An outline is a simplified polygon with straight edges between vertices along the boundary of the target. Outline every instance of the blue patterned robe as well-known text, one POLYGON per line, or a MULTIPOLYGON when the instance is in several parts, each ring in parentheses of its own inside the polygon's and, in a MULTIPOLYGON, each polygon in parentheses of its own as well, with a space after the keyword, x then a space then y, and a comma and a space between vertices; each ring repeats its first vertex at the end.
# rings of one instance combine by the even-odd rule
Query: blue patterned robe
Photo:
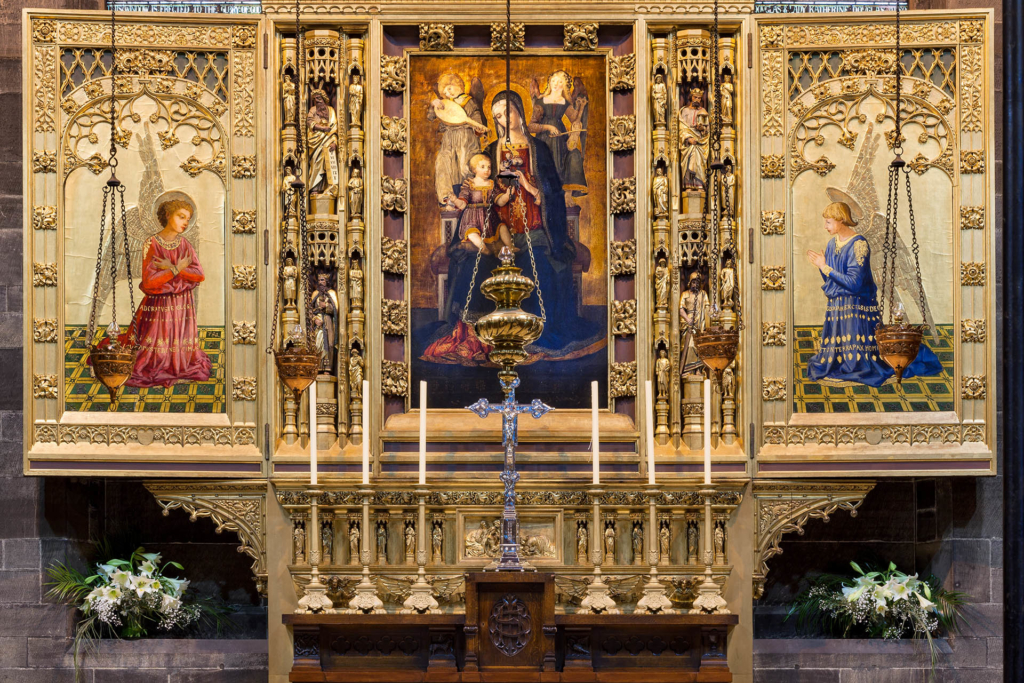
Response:
MULTIPOLYGON (((826 263, 831 269, 827 276, 822 272, 822 288, 828 300, 825 321, 821 332, 820 351, 807 363, 807 378, 830 386, 843 386, 851 384, 863 384, 873 387, 880 387, 894 375, 892 368, 879 357, 874 335, 876 325, 882 320, 877 300, 877 288, 872 277, 870 259, 870 247, 863 235, 856 235, 839 247, 836 238, 830 240, 825 252, 826 263)), ((936 355, 922 342, 917 356, 904 373, 904 377, 935 375, 942 373, 942 366, 936 355)))

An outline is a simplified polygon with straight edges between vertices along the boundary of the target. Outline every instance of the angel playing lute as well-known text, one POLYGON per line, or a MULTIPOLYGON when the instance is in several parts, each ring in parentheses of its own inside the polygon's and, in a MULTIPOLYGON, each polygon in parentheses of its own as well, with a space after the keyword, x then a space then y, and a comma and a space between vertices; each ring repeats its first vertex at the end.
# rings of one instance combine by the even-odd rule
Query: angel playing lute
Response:
POLYGON ((457 196, 463 181, 471 172, 469 162, 472 156, 481 151, 480 137, 488 133, 483 109, 484 97, 484 88, 479 78, 473 77, 468 94, 462 76, 448 71, 439 78, 436 91, 427 111, 427 120, 439 122, 438 129, 440 144, 435 160, 435 188, 439 205, 445 205, 451 197, 457 196))

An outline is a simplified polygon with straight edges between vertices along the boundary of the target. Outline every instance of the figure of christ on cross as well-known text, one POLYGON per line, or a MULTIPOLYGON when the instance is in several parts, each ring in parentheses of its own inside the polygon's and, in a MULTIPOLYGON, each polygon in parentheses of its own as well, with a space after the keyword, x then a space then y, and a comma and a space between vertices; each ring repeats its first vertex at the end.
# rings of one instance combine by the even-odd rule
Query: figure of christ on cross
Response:
POLYGON ((515 505, 516 499, 515 486, 520 476, 515 467, 515 449, 518 443, 517 438, 518 416, 522 413, 528 413, 536 419, 541 417, 553 409, 539 399, 535 399, 529 404, 516 403, 515 390, 520 381, 516 378, 510 381, 501 380, 502 389, 505 394, 505 400, 500 404, 492 405, 485 399, 481 399, 467 408, 483 418, 492 413, 500 413, 502 417, 503 445, 505 454, 503 471, 500 478, 504 485, 504 505, 502 521, 501 555, 494 565, 487 567, 499 571, 523 571, 531 567, 522 562, 519 555, 519 528, 518 517, 515 505))

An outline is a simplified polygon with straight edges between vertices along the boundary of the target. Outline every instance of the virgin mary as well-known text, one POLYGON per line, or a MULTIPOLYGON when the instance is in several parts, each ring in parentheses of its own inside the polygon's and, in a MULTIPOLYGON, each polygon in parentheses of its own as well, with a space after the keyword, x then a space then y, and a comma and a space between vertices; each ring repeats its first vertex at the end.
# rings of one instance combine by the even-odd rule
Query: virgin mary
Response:
MULTIPOLYGON (((572 265, 576 255, 576 245, 568 234, 563 184, 551 150, 529 132, 522 99, 516 92, 504 91, 494 97, 492 108, 497 137, 483 152, 491 158, 492 177, 503 171, 513 173, 517 180, 499 188, 503 192, 511 186, 511 198, 503 205, 493 204, 488 211, 487 219, 493 232, 503 223, 513 238, 516 265, 532 278, 531 247, 535 260, 540 296, 537 290, 523 302, 523 308, 537 315, 547 315, 543 335, 527 349, 532 353, 529 361, 578 359, 606 345, 602 324, 582 318, 577 311, 572 265), (543 295, 543 313, 539 297, 543 295)), ((478 286, 498 264, 498 259, 486 252, 480 253, 477 280, 470 291, 478 250, 472 243, 459 239, 459 231, 455 230, 446 250, 449 261, 449 286, 445 306, 446 324, 421 357, 430 362, 480 366, 486 359, 487 348, 463 320, 463 310, 468 303, 467 319, 472 320, 493 309, 494 305, 483 297, 478 286)))

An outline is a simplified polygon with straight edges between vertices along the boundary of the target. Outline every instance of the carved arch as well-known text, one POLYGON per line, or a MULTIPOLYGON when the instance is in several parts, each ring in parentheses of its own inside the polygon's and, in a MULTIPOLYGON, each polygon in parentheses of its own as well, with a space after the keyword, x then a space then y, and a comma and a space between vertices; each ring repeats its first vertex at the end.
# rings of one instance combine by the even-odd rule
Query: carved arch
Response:
POLYGON ((803 528, 810 519, 820 519, 827 523, 836 510, 848 510, 854 517, 864 498, 876 485, 873 481, 832 482, 828 481, 803 483, 799 482, 753 481, 752 488, 755 505, 755 548, 753 580, 754 598, 759 599, 763 594, 768 568, 767 561, 783 552, 780 546, 783 534, 794 532, 803 536, 803 528))
POLYGON ((145 487, 155 497, 165 516, 169 516, 171 510, 182 509, 190 514, 189 520, 194 522, 199 518, 209 518, 216 524, 215 532, 220 533, 225 530, 236 532, 241 542, 237 550, 253 558, 252 570, 258 591, 261 595, 266 596, 267 579, 265 510, 266 506, 266 484, 258 482, 196 482, 187 484, 172 482, 146 482, 145 487))

